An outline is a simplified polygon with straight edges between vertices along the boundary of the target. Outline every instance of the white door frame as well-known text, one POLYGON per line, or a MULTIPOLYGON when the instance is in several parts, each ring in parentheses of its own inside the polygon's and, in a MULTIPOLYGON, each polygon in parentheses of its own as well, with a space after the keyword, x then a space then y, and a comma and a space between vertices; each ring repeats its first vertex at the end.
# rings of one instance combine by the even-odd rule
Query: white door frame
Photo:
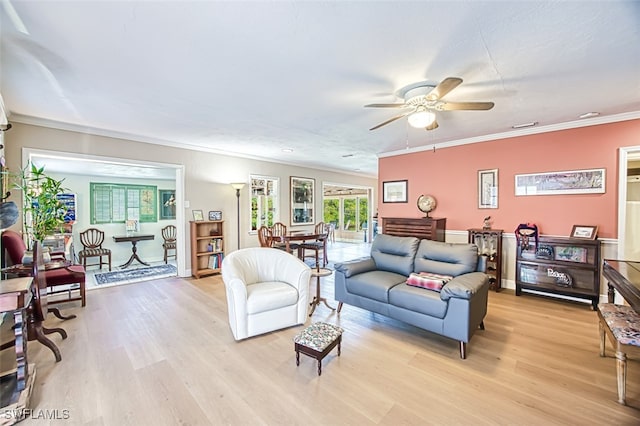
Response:
POLYGON ((175 174, 175 197, 177 202, 176 215, 177 241, 182 241, 183 245, 178 245, 176 260, 178 277, 187 277, 186 266, 186 241, 184 199, 185 190, 184 183, 184 165, 178 164, 163 163, 92 155, 58 151, 37 149, 24 147, 22 150, 22 167, 28 164, 33 156, 77 159, 92 161, 97 161, 105 163, 116 163, 120 165, 132 165, 130 166, 143 165, 153 167, 173 169, 175 174))
POLYGON ((375 203, 373 187, 361 185, 338 183, 323 181, 322 184, 321 211, 322 221, 324 217, 324 186, 335 186, 347 188, 354 188, 363 189, 367 191, 367 195, 369 204, 369 210, 367 220, 368 225, 366 242, 372 242, 373 223, 374 207, 375 203))
POLYGON ((629 159, 640 159, 640 144, 639 146, 623 147, 619 148, 619 168, 618 183, 619 181, 618 191, 619 195, 618 200, 618 233, 617 256, 618 259, 624 259, 625 253, 626 231, 626 215, 627 185, 628 163, 629 159))

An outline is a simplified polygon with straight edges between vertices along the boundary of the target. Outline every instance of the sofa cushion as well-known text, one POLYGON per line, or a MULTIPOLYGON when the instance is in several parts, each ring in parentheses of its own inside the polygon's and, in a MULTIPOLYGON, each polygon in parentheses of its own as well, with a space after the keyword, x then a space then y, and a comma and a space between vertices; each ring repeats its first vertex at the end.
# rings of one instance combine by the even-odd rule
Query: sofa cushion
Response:
POLYGON ((477 247, 473 244, 448 243, 422 239, 420 243, 415 259, 414 272, 430 272, 438 274, 454 276, 476 271, 478 263, 478 254, 477 247))
POLYGON ((433 317, 442 319, 446 315, 448 303, 442 300, 438 292, 429 291, 416 287, 410 286, 404 283, 392 288, 389 292, 389 301, 391 305, 411 311, 416 312, 433 317))
POLYGON ((418 273, 411 273, 409 277, 406 282, 407 285, 422 288, 439 292, 445 284, 453 278, 452 276, 438 274, 427 272, 422 272, 418 273))
POLYGON ((403 275, 392 272, 384 271, 373 271, 363 273, 350 277, 346 282, 346 288, 349 293, 367 298, 376 300, 385 303, 389 303, 388 294, 389 290, 395 286, 406 281, 407 277, 403 275))
POLYGON ((419 242, 420 240, 414 237, 400 237, 383 234, 378 234, 372 243, 371 256, 374 260, 377 268, 381 270, 393 272, 407 276, 414 271, 414 261, 419 242))

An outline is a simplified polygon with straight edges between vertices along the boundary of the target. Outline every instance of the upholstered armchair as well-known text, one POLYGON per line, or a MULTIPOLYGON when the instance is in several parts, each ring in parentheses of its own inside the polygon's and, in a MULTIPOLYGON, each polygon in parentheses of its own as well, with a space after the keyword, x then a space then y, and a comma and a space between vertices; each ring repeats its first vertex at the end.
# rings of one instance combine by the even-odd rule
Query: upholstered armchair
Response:
POLYGON ((226 291, 230 327, 235 340, 239 340, 276 330, 305 323, 307 317, 310 268, 296 257, 281 250, 262 247, 255 247, 235 251, 225 257, 222 264, 222 275, 226 291))

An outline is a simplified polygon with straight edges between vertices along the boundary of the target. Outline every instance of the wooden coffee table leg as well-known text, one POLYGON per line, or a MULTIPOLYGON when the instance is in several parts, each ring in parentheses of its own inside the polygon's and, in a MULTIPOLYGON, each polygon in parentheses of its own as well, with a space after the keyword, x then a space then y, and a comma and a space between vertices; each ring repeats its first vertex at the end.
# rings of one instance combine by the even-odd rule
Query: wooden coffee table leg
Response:
POLYGON ((58 318, 64 320, 72 319, 76 318, 76 315, 74 314, 66 316, 61 314, 60 310, 57 308, 48 307, 48 311, 52 313, 58 318))
POLYGON ((50 349, 53 353, 57 362, 60 362, 62 358, 59 350, 55 343, 53 342, 45 336, 43 328, 41 324, 34 324, 32 329, 35 335, 35 340, 36 340, 50 349))

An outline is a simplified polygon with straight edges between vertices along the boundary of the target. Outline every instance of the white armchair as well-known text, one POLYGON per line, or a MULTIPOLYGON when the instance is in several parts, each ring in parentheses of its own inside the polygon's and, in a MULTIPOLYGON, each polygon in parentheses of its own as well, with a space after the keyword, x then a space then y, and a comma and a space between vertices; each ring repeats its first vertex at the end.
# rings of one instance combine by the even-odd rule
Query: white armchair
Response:
POLYGON ((222 264, 222 276, 225 286, 228 305, 229 322, 234 338, 238 340, 292 326, 305 323, 307 317, 310 267, 293 255, 274 248, 254 247, 235 251, 225 257, 222 264))

